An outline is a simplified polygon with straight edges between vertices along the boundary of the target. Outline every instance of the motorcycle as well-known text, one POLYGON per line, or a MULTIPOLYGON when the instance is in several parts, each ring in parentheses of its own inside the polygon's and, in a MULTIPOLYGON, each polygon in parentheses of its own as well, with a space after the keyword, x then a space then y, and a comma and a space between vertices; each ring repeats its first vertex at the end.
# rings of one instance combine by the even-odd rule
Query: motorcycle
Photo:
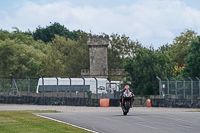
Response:
POLYGON ((134 95, 128 88, 127 91, 126 89, 124 93, 123 91, 122 98, 121 106, 123 113, 123 115, 128 115, 126 114, 130 111, 129 110, 132 106, 133 101, 134 97, 134 95))

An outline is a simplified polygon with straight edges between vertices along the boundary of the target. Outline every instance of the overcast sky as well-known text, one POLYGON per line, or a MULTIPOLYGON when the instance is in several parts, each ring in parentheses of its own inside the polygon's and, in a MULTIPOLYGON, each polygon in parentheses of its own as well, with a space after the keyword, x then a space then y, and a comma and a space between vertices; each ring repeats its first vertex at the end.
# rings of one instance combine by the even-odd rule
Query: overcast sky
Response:
POLYGON ((33 31, 40 25, 41 27, 45 27, 51 23, 57 22, 63 25, 71 31, 80 29, 86 32, 91 32, 95 34, 105 33, 111 35, 112 33, 116 34, 117 33, 121 35, 124 34, 132 40, 137 40, 145 46, 152 46, 156 48, 163 45, 167 43, 171 43, 175 37, 180 35, 180 33, 185 31, 188 29, 196 31, 199 36, 200 30, 200 0, 36 0, 0 0, 0 29, 12 31, 12 27, 17 27, 22 31, 26 31, 29 29, 33 31))

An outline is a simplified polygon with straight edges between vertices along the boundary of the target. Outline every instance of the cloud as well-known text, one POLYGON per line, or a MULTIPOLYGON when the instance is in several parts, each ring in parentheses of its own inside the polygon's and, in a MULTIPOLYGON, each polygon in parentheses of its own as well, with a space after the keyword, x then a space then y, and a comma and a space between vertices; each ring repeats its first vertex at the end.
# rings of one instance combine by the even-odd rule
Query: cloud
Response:
POLYGON ((132 3, 128 5, 122 5, 107 7, 95 7, 91 5, 87 4, 83 5, 75 5, 67 1, 61 1, 53 2, 46 4, 39 4, 35 2, 24 2, 20 7, 14 14, 14 17, 9 17, 4 14, 7 17, 0 18, 0 25, 4 27, 8 27, 8 25, 11 27, 15 26, 24 31, 28 29, 35 30, 38 25, 41 25, 41 27, 45 27, 51 22, 58 22, 66 27, 71 30, 76 30, 80 29, 87 32, 91 31, 96 34, 104 32, 104 33, 111 34, 113 33, 124 34, 129 37, 133 40, 138 40, 144 45, 152 45, 157 48, 157 47, 167 43, 171 43, 176 36, 179 36, 180 32, 184 31, 186 29, 192 29, 199 33, 200 25, 199 27, 200 19, 200 11, 187 6, 186 4, 178 0, 141 0, 132 3))

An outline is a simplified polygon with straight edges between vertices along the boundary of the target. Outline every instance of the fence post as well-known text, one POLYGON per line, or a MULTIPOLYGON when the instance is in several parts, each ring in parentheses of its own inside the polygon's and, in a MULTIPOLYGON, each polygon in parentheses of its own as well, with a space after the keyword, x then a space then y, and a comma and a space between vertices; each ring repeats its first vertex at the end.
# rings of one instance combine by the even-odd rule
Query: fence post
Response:
POLYGON ((56 78, 57 82, 56 90, 57 92, 57 98, 58 96, 58 79, 55 75, 54 77, 56 78))
POLYGON ((30 79, 26 74, 26 76, 28 80, 28 96, 30 96, 30 79))
POLYGON ((191 80, 191 99, 193 99, 193 79, 192 81, 191 77, 187 77, 191 80))
POLYGON ((193 82, 192 78, 188 77, 191 81, 191 99, 193 99, 193 82))
POLYGON ((12 83, 12 84, 13 96, 14 94, 14 77, 11 73, 10 75, 12 83))
MULTIPOLYGON (((12 78, 12 83, 13 95, 15 94, 14 90, 16 89, 16 92, 17 90, 19 97, 20 95, 20 93, 18 89, 17 84, 15 81, 14 77, 11 73, 10 75, 12 78), (14 88, 15 87, 17 88, 14 88)), ((20 90, 21 92, 21 89, 20 90)))
POLYGON ((109 81, 109 88, 111 88, 111 80, 108 76, 107 80, 109 81))
POLYGON ((44 80, 42 76, 39 77, 42 78, 42 84, 43 88, 42 92, 42 96, 44 99, 44 80))
POLYGON ((183 81, 183 97, 185 100, 185 80, 181 77, 180 77, 183 81))
POLYGON ((159 93, 161 99, 161 80, 157 75, 156 77, 159 81, 159 93))
POLYGON ((167 77, 164 78, 167 80, 167 87, 168 99, 169 97, 169 81, 167 77))
POLYGON ((176 100, 177 98, 177 80, 173 77, 172 77, 175 81, 175 90, 176 100))
POLYGON ((200 97, 200 80, 197 76, 196 78, 199 82, 199 99, 200 97))
POLYGON ((98 81, 96 77, 93 78, 96 80, 96 99, 98 99, 98 81))
POLYGON ((68 75, 67 77, 69 78, 70 82, 70 99, 71 97, 71 79, 68 75))
POLYGON ((84 77, 80 77, 83 79, 84 88, 83 89, 83 98, 85 98, 85 78, 84 77))

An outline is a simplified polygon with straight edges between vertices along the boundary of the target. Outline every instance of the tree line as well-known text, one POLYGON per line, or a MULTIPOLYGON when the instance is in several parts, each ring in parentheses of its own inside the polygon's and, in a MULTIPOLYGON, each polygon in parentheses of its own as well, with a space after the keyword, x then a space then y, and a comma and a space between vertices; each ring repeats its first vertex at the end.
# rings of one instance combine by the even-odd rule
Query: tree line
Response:
MULTIPOLYGON (((81 30, 74 31, 70 31, 64 26, 58 23, 54 23, 49 26, 43 27, 38 26, 35 31, 30 31, 22 32, 16 27, 12 33, 5 30, 0 29, 0 77, 7 77, 11 74, 17 77, 24 77, 27 75, 30 77, 39 77, 39 75, 47 77, 57 76, 58 77, 80 77, 81 69, 89 69, 89 50, 87 46, 87 36, 91 35, 91 33, 87 33, 81 30)), ((172 44, 166 44, 156 49, 152 47, 145 47, 138 41, 134 41, 125 35, 114 34, 110 35, 110 43, 108 49, 108 69, 124 69, 126 72, 125 76, 127 81, 131 82, 130 86, 133 88, 136 94, 146 94, 150 95, 154 94, 158 94, 158 81, 155 76, 164 77, 177 77, 175 78, 184 77, 200 77, 200 38, 195 31, 187 30, 179 34, 180 36, 175 37, 172 44)))

